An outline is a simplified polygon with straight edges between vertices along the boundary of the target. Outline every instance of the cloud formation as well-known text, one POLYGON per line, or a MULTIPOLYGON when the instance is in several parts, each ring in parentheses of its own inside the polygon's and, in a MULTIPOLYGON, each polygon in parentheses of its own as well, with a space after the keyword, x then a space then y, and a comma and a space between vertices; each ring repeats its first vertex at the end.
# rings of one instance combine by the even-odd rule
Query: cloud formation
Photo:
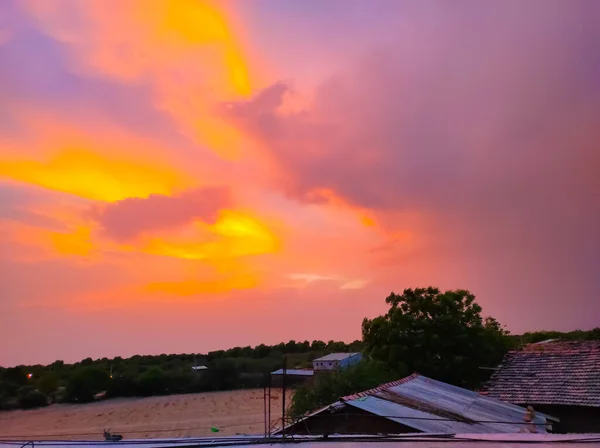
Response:
POLYGON ((382 312, 388 291, 428 285, 472 289, 485 310, 515 331, 600 325, 593 312, 600 289, 596 268, 600 263, 600 200, 600 127, 599 2, 592 0, 505 1, 490 7, 474 0, 452 2, 407 0, 300 2, 289 0, 234 3, 203 0, 128 0, 109 11, 103 1, 50 0, 43 2, 0 1, 0 268, 0 365, 140 353, 197 351, 288 339, 359 338, 361 318, 382 312), (158 323, 170 329, 159 347, 147 344, 158 323), (105 320, 117 308, 120 314, 110 336, 102 331, 105 320), (209 340, 215 343, 185 348, 181 341, 209 340), (256 324, 242 335, 235 330, 250 320, 256 324), (294 317, 280 324, 280 309, 294 317), (313 320, 310 330, 300 317, 313 320))
POLYGON ((98 212, 98 221, 109 237, 122 241, 131 239, 143 232, 150 232, 186 224, 195 219, 207 222, 215 221, 218 211, 231 205, 231 198, 228 190, 224 188, 205 188, 188 191, 176 196, 152 195, 145 199, 137 198, 129 198, 108 205, 98 212))

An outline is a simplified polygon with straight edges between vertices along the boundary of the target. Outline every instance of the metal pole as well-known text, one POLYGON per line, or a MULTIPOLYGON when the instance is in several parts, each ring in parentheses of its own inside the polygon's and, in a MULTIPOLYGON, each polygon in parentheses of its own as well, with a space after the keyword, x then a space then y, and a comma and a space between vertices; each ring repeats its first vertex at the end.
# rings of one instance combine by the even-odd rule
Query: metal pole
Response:
POLYGON ((284 356, 283 364, 282 387, 282 438, 285 438, 285 421, 286 401, 286 386, 287 364, 287 356, 284 356))
POLYGON ((269 440, 271 436, 271 398, 272 382, 272 378, 273 377, 269 376, 268 385, 268 432, 268 436, 269 440))
MULTIPOLYGON (((266 439, 267 435, 267 385, 266 381, 263 385, 263 404, 264 424, 264 436, 266 439)), ((267 380, 265 377, 265 381, 267 380)))

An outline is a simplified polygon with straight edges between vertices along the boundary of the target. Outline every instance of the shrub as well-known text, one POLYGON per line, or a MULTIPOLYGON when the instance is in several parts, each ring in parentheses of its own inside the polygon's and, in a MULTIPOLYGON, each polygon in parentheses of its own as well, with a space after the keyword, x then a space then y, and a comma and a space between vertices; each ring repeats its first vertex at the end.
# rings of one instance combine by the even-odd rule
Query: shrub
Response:
POLYGON ((32 386, 22 386, 17 392, 17 401, 20 408, 25 409, 29 409, 39 407, 48 406, 48 397, 41 392, 37 390, 32 386))
POLYGON ((68 382, 66 393, 66 400, 73 402, 88 402, 94 400, 94 395, 107 389, 109 382, 109 377, 106 371, 92 367, 86 367, 76 370, 68 382))
POLYGON ((134 376, 125 374, 125 375, 113 377, 110 381, 107 390, 107 397, 129 397, 138 395, 138 387, 136 382, 134 376))
POLYGON ((158 367, 152 367, 137 377, 135 381, 139 394, 146 396, 163 394, 167 392, 169 388, 169 377, 163 370, 158 367))
POLYGON ((38 390, 47 395, 53 395, 57 391, 59 386, 59 382, 58 378, 56 374, 52 372, 49 372, 45 374, 38 380, 37 385, 38 390))

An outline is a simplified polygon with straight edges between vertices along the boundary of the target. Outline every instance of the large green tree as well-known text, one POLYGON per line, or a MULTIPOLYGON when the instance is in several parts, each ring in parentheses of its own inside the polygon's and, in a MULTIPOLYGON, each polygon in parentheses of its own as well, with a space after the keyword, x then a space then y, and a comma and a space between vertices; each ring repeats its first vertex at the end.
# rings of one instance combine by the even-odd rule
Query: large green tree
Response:
POLYGON ((479 368, 495 366, 502 358, 506 350, 505 333, 496 320, 482 317, 481 308, 475 301, 475 296, 466 290, 459 290, 442 292, 437 288, 429 288, 406 289, 401 295, 393 293, 386 298, 386 302, 390 307, 386 314, 372 319, 364 319, 362 326, 365 353, 374 359, 382 361, 397 372, 417 372, 430 377, 454 384, 469 387, 475 387, 490 374, 479 368))

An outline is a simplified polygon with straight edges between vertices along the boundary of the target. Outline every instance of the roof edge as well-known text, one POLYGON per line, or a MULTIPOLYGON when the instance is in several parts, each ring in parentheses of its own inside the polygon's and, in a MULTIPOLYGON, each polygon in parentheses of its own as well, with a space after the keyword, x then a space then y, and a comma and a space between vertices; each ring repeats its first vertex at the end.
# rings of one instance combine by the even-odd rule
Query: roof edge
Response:
POLYGON ((403 384, 423 376, 416 372, 415 372, 414 373, 406 377, 391 382, 385 383, 374 388, 346 396, 340 398, 339 401, 343 402, 353 400, 367 396, 379 391, 389 389, 387 388, 393 387, 403 384))

